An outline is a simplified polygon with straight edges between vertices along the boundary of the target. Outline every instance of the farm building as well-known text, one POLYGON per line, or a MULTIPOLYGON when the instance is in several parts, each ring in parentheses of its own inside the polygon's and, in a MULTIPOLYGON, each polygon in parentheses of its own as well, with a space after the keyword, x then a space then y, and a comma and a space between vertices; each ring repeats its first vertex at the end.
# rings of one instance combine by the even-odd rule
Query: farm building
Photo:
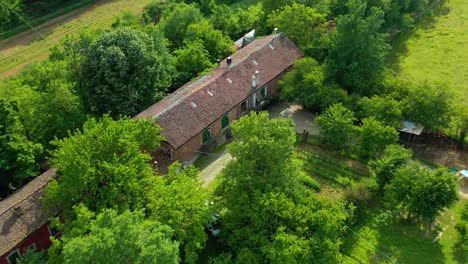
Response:
POLYGON ((34 251, 49 248, 51 245, 50 237, 59 235, 54 229, 49 226, 49 218, 55 215, 57 212, 46 212, 42 206, 41 198, 44 194, 47 183, 55 176, 55 170, 51 169, 36 178, 10 196, 0 202, 0 264, 11 264, 16 263, 16 259, 21 256, 29 249, 34 251))
POLYGON ((134 118, 145 118, 156 121, 163 129, 163 134, 166 140, 155 155, 159 164, 168 164, 172 161, 177 160, 189 163, 193 162, 201 152, 205 152, 226 141, 229 136, 229 124, 233 121, 253 110, 260 110, 267 100, 277 95, 276 84, 294 63, 298 59, 303 56, 303 52, 283 34, 274 34, 255 40, 251 43, 220 63, 218 67, 209 73, 183 86, 173 93, 139 114, 134 118))
MULTIPOLYGON (((251 43, 220 63, 212 72, 185 85, 173 93, 136 116, 135 118, 146 118, 156 121, 163 129, 163 134, 166 140, 155 154, 158 161, 168 164, 176 160, 183 162, 191 162, 203 151, 224 142, 229 135, 229 124, 233 121, 253 110, 261 109, 267 100, 277 95, 276 83, 298 58, 303 57, 303 52, 283 34, 275 34, 255 40, 251 43)), ((0 264, 12 264, 28 250, 42 250, 51 246, 50 237, 61 235, 49 225, 49 218, 54 216, 59 212, 47 212, 43 207, 41 200, 47 185, 56 175, 56 169, 51 169, 33 180, 10 196, 0 202, 0 264)))

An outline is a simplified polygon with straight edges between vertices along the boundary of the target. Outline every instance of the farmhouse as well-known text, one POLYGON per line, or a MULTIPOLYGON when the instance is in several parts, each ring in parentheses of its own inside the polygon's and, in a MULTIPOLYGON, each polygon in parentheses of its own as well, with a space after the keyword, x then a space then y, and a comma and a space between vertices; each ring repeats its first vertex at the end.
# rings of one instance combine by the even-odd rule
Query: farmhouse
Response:
MULTIPOLYGON (((283 34, 275 34, 255 40, 251 43, 220 63, 212 72, 185 85, 169 96, 139 114, 134 118, 146 118, 156 121, 163 129, 163 134, 166 140, 156 154, 158 161, 169 163, 177 159, 182 162, 191 162, 202 152, 208 150, 212 147, 224 142, 229 135, 229 124, 250 111, 261 109, 267 100, 277 95, 276 83, 298 58, 303 57, 303 52, 283 34)), ((16 263, 16 259, 24 254, 28 249, 39 250, 48 248, 51 244, 50 237, 60 235, 54 229, 49 226, 49 218, 59 212, 46 212, 43 207, 41 198, 44 194, 47 184, 56 174, 55 169, 50 169, 4 200, 0 201, 0 264, 16 263)))
POLYGON ((55 175, 55 169, 51 169, 36 178, 7 198, 0 202, 0 264, 7 264, 16 263, 16 259, 26 252, 28 249, 35 250, 45 249, 51 246, 50 236, 54 236, 58 235, 56 231, 49 226, 49 218, 55 215, 56 212, 46 212, 43 207, 41 200, 47 184, 55 175))
POLYGON ((191 163, 202 153, 226 141, 229 136, 229 124, 252 110, 259 110, 264 106, 266 101, 277 95, 276 84, 295 61, 304 55, 298 47, 283 34, 274 34, 255 40, 251 43, 220 63, 217 68, 206 75, 186 84, 169 96, 140 113, 134 118, 145 118, 156 121, 163 129, 163 134, 166 140, 161 146, 156 155, 158 162, 168 164, 167 160, 171 161, 176 160, 191 163))

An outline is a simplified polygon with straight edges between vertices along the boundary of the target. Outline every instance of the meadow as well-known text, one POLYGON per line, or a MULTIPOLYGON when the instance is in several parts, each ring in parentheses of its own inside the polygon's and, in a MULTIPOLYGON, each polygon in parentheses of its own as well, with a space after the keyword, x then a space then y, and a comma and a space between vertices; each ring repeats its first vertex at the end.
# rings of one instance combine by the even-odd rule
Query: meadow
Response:
POLYGON ((395 68, 400 77, 418 82, 423 81, 438 82, 444 84, 453 92, 456 101, 463 104, 468 105, 468 1, 464 0, 450 0, 442 7, 436 7, 432 15, 424 18, 413 32, 402 36, 396 39, 394 45, 394 50, 397 57, 395 68))
POLYGON ((0 79, 10 76, 14 74, 24 67, 33 62, 44 60, 48 56, 50 48, 59 43, 62 38, 69 34, 76 34, 82 30, 95 29, 105 29, 110 27, 117 17, 125 11, 131 12, 135 14, 141 12, 144 6, 153 0, 147 0, 133 1, 131 5, 127 0, 100 1, 84 6, 66 14, 50 20, 34 28, 41 34, 39 34, 32 29, 0 41, 0 79))

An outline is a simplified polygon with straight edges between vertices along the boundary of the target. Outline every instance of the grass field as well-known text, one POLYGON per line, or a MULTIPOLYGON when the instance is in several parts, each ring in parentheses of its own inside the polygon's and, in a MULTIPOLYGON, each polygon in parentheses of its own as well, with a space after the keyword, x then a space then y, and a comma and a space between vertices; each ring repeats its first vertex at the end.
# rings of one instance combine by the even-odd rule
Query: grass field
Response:
POLYGON ((127 10, 134 13, 141 11, 145 5, 152 0, 114 0, 112 1, 109 0, 105 1, 96 1, 96 2, 77 9, 71 12, 48 21, 35 28, 46 38, 43 39, 39 34, 32 30, 26 31, 6 39, 0 41, 0 79, 7 77, 12 75, 27 65, 33 62, 45 59, 49 53, 49 49, 59 42, 62 38, 68 34, 73 34, 85 29, 89 29, 106 28, 110 27, 116 16, 127 10))
POLYGON ((452 90, 462 103, 468 105, 468 1, 464 0, 450 0, 443 8, 436 8, 433 16, 422 20, 419 27, 409 36, 404 36, 400 39, 398 39, 394 49, 398 55, 398 70, 401 74, 401 77, 416 81, 426 81, 424 80, 446 83, 450 90, 452 90))
MULTIPOLYGON (((345 240, 342 248, 344 255, 344 263, 431 263, 450 263, 457 264, 468 263, 468 252, 457 252, 455 245, 456 235, 454 224, 460 215, 463 204, 468 202, 467 200, 461 200, 437 218, 438 225, 434 230, 430 231, 414 224, 397 221, 392 222, 390 216, 382 206, 381 197, 370 202, 357 222, 351 226, 352 231, 347 229, 345 233, 345 240)), ((330 199, 341 199, 346 190, 369 177, 369 173, 363 163, 322 147, 316 140, 312 139, 306 143, 298 146, 299 158, 304 162, 304 171, 321 184, 321 191, 317 194, 330 199)))

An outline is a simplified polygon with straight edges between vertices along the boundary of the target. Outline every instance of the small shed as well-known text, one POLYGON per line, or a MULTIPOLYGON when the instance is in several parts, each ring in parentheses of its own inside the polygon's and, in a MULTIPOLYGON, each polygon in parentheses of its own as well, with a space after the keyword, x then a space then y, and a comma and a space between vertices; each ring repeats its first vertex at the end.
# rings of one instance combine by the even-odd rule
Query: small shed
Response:
POLYGON ((402 121, 400 129, 397 130, 400 132, 401 132, 409 134, 408 141, 410 141, 411 137, 420 135, 423 131, 424 130, 424 126, 421 124, 416 123, 409 121, 402 121))

